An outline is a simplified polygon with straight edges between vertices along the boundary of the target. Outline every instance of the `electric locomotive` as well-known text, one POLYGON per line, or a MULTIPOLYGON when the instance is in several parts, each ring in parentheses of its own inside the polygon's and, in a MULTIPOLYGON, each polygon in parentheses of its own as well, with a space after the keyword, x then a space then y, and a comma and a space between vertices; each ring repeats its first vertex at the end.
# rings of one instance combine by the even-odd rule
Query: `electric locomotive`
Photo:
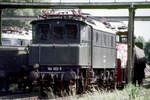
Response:
POLYGON ((98 82, 97 83, 101 84, 106 83, 110 83, 114 82, 116 65, 116 37, 115 32, 102 22, 99 22, 95 20, 88 17, 82 16, 80 10, 76 11, 75 10, 71 10, 71 14, 70 12, 64 12, 54 13, 46 11, 41 16, 42 18, 31 22, 33 31, 33 38, 32 45, 30 45, 29 50, 29 65, 33 66, 35 64, 39 64, 40 66, 40 72, 46 75, 47 74, 51 74, 52 76, 56 75, 59 76, 59 79, 62 80, 62 78, 67 69, 72 69, 75 73, 76 71, 77 79, 81 76, 83 76, 82 80, 84 81, 84 86, 87 87, 89 83, 90 84, 89 80, 93 79, 94 83, 98 82), (95 74, 92 78, 88 74, 91 70, 95 74))

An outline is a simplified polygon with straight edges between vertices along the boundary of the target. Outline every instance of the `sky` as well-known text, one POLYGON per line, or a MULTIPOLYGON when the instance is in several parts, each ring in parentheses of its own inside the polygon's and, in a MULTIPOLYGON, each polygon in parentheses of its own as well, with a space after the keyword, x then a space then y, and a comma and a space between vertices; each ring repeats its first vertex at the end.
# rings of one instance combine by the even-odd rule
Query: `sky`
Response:
MULTIPOLYGON (((88 13, 90 12, 91 15, 96 16, 128 16, 129 12, 128 14, 128 10, 124 9, 118 10, 112 10, 108 9, 110 10, 104 9, 99 9, 101 10, 97 9, 93 10, 94 9, 90 10, 92 9, 88 9, 84 10, 81 11, 88 13)), ((134 33, 136 37, 141 36, 143 36, 145 40, 146 41, 150 40, 150 21, 135 21, 135 28, 134 33)), ((136 10, 135 15, 136 16, 150 16, 150 9, 138 9, 140 10, 136 10)), ((123 22, 128 26, 128 22, 126 21, 123 22)))

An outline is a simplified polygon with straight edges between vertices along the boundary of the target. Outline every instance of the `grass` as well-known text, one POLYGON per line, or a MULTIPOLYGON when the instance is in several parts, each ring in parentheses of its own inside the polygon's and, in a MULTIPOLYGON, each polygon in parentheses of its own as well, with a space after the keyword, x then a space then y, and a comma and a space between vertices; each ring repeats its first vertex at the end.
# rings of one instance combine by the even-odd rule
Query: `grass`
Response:
MULTIPOLYGON (((142 87, 135 87, 134 85, 130 84, 128 85, 122 90, 114 90, 113 92, 101 90, 102 91, 88 92, 86 94, 78 96, 69 96, 69 98, 67 97, 63 97, 63 99, 55 99, 58 100, 150 100, 150 89, 149 89, 142 87)), ((54 98, 54 95, 48 93, 50 99, 51 97, 51 99, 54 98)))
POLYGON ((79 100, 150 100, 150 90, 148 89, 143 88, 145 87, 135 87, 134 85, 130 84, 127 86, 122 90, 115 90, 112 92, 103 91, 99 91, 92 93, 87 94, 87 95, 80 99, 76 99, 79 100))
MULTIPOLYGON (((147 85, 143 87, 135 87, 134 85, 130 84, 126 86, 123 90, 119 90, 109 91, 102 90, 96 91, 95 89, 95 92, 87 92, 86 94, 82 95, 73 96, 69 96, 69 98, 64 96, 63 99, 55 99, 58 100, 150 100, 150 85, 147 85)), ((58 97, 59 96, 55 96, 51 88, 47 88, 48 91, 43 91, 47 94, 47 98, 52 99, 54 99, 58 97)), ((8 90, 15 91, 17 87, 17 85, 16 84, 11 84, 10 89, 8 90)))

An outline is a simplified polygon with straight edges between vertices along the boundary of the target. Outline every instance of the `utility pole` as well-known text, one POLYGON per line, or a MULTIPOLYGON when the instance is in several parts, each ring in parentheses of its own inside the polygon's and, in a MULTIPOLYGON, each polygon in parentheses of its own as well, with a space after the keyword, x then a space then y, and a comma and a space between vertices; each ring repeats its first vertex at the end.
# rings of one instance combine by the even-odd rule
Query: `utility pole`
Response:
POLYGON ((129 14, 128 29, 128 59, 127 74, 127 82, 130 83, 132 82, 133 74, 133 65, 134 63, 133 64, 134 60, 134 55, 133 57, 134 53, 134 48, 133 50, 134 46, 134 21, 135 13, 135 9, 133 4, 131 4, 129 8, 129 14))
POLYGON ((2 9, 0 9, 0 47, 2 44, 2 39, 1 41, 2 33, 2 9))

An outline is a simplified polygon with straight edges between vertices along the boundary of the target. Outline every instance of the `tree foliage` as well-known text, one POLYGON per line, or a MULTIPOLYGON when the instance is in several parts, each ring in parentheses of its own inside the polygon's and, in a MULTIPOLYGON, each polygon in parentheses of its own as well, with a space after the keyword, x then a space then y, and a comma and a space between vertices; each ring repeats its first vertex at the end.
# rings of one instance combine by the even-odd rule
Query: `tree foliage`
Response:
POLYGON ((147 61, 148 64, 150 64, 150 39, 149 41, 145 43, 145 48, 144 49, 147 61))
POLYGON ((143 36, 138 36, 135 41, 135 42, 139 42, 143 43, 145 41, 143 36))
POLYGON ((140 36, 138 36, 135 41, 135 45, 142 49, 144 48, 144 41, 145 43, 144 37, 140 36))
POLYGON ((142 49, 144 49, 145 54, 146 58, 148 64, 150 64, 150 40, 147 42, 145 42, 144 37, 140 36, 138 37, 137 37, 135 41, 135 45, 142 49))
MULTIPOLYGON (((41 13, 41 9, 3 9, 2 17, 3 15, 3 17, 8 16, 37 16, 41 13)), ((29 22, 22 20, 23 21, 15 20, 3 20, 2 23, 3 26, 13 26, 26 27, 30 27, 30 26, 29 22)), ((1 1, 8 2, 33 2, 31 1, 38 2, 50 2, 50 0, 41 0, 43 1, 39 0, 3 0, 1 1)))

